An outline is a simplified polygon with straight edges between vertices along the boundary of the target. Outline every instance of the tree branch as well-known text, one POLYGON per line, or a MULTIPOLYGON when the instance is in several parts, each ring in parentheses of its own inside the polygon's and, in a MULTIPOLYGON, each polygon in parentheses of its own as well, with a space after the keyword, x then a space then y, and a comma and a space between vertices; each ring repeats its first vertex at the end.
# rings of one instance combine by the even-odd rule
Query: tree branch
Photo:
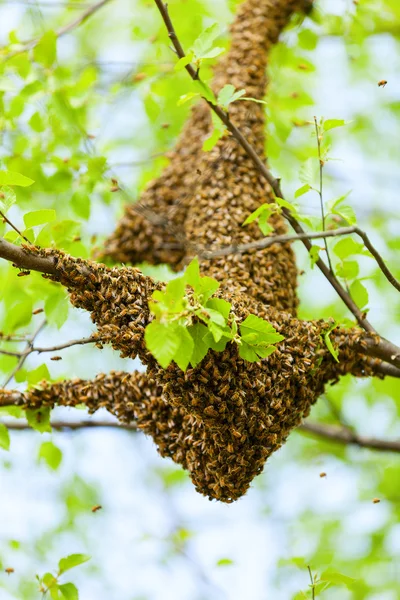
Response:
POLYGON ((42 353, 46 353, 60 350, 74 346, 87 344, 101 342, 101 338, 97 336, 91 336, 91 337, 74 340, 71 340, 62 344, 57 345, 50 347, 29 347, 24 350, 20 352, 15 351, 15 352, 0 349, 0 354, 11 356, 19 357, 26 356, 34 352, 42 353))
POLYGON ((202 251, 201 257, 208 259, 231 254, 239 254, 247 252, 251 250, 258 250, 266 248, 275 243, 283 243, 300 240, 298 241, 342 236, 346 235, 355 234, 361 237, 366 247, 376 260, 381 270, 389 282, 400 292, 400 283, 389 270, 382 257, 370 241, 366 233, 356 226, 350 226, 327 231, 313 232, 305 232, 301 234, 272 235, 260 240, 240 245, 233 245, 220 248, 215 251, 202 251))
POLYGON ((0 257, 13 263, 14 266, 26 270, 32 270, 43 273, 56 276, 58 273, 54 263, 51 259, 45 258, 29 253, 22 247, 10 243, 2 238, 0 238, 0 257))
POLYGON ((17 364, 5 381, 2 388, 8 387, 7 386, 12 380, 17 372, 21 369, 25 362, 27 357, 29 354, 28 350, 32 348, 34 341, 39 334, 46 325, 46 320, 44 320, 37 328, 33 334, 28 338, 26 348, 27 352, 21 355, 19 360, 17 364))
POLYGON ((334 442, 346 445, 355 445, 364 448, 385 452, 389 452, 400 453, 400 441, 378 439, 376 438, 359 435, 344 427, 314 423, 307 423, 307 422, 299 427, 300 430, 318 437, 326 438, 334 442))
MULTIPOLYGON (((325 438, 343 445, 355 445, 360 447, 378 451, 400 453, 400 441, 386 440, 363 436, 354 433, 343 427, 334 426, 317 423, 305 423, 297 429, 317 437, 325 438)), ((56 420, 51 423, 52 429, 63 431, 73 431, 85 429, 103 428, 130 431, 135 431, 139 430, 135 424, 121 424, 115 421, 101 421, 86 419, 78 422, 71 422, 63 420, 56 420)), ((21 431, 33 430, 27 422, 5 422, 8 430, 21 431)))
MULTIPOLYGON (((279 180, 272 175, 253 147, 246 139, 235 125, 231 122, 228 114, 220 107, 205 99, 204 99, 212 110, 223 123, 254 163, 263 177, 269 183, 276 197, 284 199, 279 180)), ((375 330, 366 318, 364 313, 360 310, 347 291, 346 291, 321 258, 319 258, 316 263, 318 267, 331 284, 340 297, 355 317, 360 325, 368 332, 375 333, 375 330)), ((172 42, 178 58, 183 58, 186 56, 178 38, 171 20, 169 16, 167 5, 160 0, 154 0, 161 15, 167 29, 168 35, 172 42)), ((294 230, 298 234, 305 234, 305 231, 287 208, 283 208, 282 212, 294 230)), ((198 71, 194 69, 192 65, 188 64, 185 68, 192 79, 200 81, 198 71)), ((311 249, 312 245, 308 238, 301 239, 307 250, 311 249)))

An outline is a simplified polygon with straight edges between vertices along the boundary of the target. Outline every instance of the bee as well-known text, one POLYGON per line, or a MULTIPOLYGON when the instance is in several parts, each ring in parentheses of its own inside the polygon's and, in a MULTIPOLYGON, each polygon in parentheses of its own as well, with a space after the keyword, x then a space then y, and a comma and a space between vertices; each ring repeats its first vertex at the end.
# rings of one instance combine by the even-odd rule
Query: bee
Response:
POLYGON ((378 498, 373 498, 372 502, 375 504, 380 503, 381 500, 378 498))
POLYGON ((50 360, 55 361, 63 360, 62 359, 62 357, 60 356, 53 356, 55 357, 51 357, 50 360))
POLYGON ((386 80, 380 80, 378 83, 378 87, 385 87, 387 85, 388 81, 386 80))
POLYGON ((327 474, 326 472, 322 472, 319 474, 320 478, 324 478, 328 475, 327 474))
POLYGON ((37 308, 39 309, 35 309, 32 313, 34 315, 40 314, 40 313, 44 312, 44 309, 42 308, 37 308))
POLYGON ((29 276, 31 272, 28 270, 26 271, 21 271, 16 275, 19 277, 29 276))
POLYGON ((102 509, 102 506, 100 505, 96 505, 92 507, 91 511, 92 513, 96 513, 98 511, 102 509))
POLYGON ((9 575, 15 572, 14 568, 9 567, 5 569, 5 572, 9 575))

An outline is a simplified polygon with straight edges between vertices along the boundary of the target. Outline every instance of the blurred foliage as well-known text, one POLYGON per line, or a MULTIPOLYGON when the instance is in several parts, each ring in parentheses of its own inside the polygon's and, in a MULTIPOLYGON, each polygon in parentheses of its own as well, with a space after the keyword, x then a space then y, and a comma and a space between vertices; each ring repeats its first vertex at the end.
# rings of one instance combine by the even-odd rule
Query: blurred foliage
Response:
MULTIPOLYGON (((248 496, 232 507, 209 504, 195 493, 184 472, 157 457, 153 447, 135 434, 96 432, 76 434, 48 433, 48 415, 32 415, 29 422, 44 433, 10 433, 0 424, 1 523, 0 528, 0 596, 6 600, 32 600, 43 595, 39 586, 53 587, 52 597, 76 598, 75 585, 53 584, 61 568, 49 574, 62 557, 78 554, 94 557, 73 578, 83 600, 247 598, 281 600, 320 597, 326 600, 397 600, 400 587, 400 464, 397 456, 342 446, 295 432, 257 480, 248 496)), ((112 228, 125 203, 136 199, 144 185, 160 172, 189 111, 189 103, 177 105, 180 97, 192 91, 186 72, 174 70, 175 59, 153 2, 113 0, 63 37, 56 33, 88 8, 86 2, 29 2, 0 2, 0 170, 21 173, 35 184, 3 188, 1 208, 27 239, 86 258, 112 228)), ((397 196, 400 125, 400 6, 398 0, 319 0, 310 18, 296 18, 272 53, 269 70, 270 86, 266 109, 268 133, 267 151, 272 172, 281 177, 286 196, 313 228, 321 227, 318 187, 318 153, 313 120, 347 121, 346 127, 323 129, 325 155, 323 200, 327 211, 340 220, 356 215, 358 224, 370 236, 395 274, 400 277, 400 233, 397 196), (338 200, 350 191, 344 213, 338 200)), ((46 319, 37 338, 43 344, 90 334, 90 326, 68 303, 65 292, 37 274, 17 278, 13 267, 0 263, 0 331, 17 336, 0 347, 20 351, 46 319)), ((312 410, 312 419, 335 424, 338 417, 360 433, 391 438, 400 437, 400 382, 394 379, 359 381, 347 377, 331 388, 312 410)), ((339 275, 350 286, 379 332, 395 341, 400 339, 400 299, 355 237, 328 241, 328 250, 339 275)), ((109 370, 111 354, 87 347, 66 352, 62 364, 50 361, 51 355, 29 356, 11 384, 24 388, 46 378, 50 380, 109 370)), ((185 49, 214 21, 220 25, 217 47, 228 47, 228 24, 237 3, 231 1, 171 0, 169 11, 185 49)), ((302 248, 296 244, 301 275, 301 317, 343 319, 350 317, 302 248)), ((0 369, 4 382, 17 366, 18 357, 0 355, 0 369)), ((168 268, 144 266, 144 271, 165 281, 173 277, 168 268)), ((6 223, 0 223, 0 234, 16 244, 23 240, 6 223)), ((201 65, 204 80, 211 78, 212 59, 201 65)), ((20 416, 14 409, 0 412, 8 420, 20 416)), ((318 250, 324 256, 323 242, 318 250)))

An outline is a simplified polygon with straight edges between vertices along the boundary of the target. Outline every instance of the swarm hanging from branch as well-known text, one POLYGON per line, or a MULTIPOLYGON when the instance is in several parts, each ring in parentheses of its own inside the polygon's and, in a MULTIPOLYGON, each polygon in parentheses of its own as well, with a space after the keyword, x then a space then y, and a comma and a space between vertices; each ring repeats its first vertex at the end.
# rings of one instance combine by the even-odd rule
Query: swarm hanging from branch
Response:
MULTIPOLYGON (((160 367, 144 344, 144 329, 151 320, 148 302, 153 292, 163 287, 134 268, 111 268, 89 261, 72 258, 57 250, 25 249, 25 260, 32 265, 37 261, 42 271, 69 290, 72 304, 90 312, 98 331, 100 345, 108 342, 125 357, 139 357, 147 367, 146 373, 100 375, 92 382, 76 380, 53 384, 23 393, 0 391, 0 405, 15 404, 31 409, 45 406, 86 404, 91 412, 104 406, 124 423, 134 423, 153 438, 162 456, 168 456, 188 470, 197 490, 211 498, 231 503, 245 493, 255 475, 261 472, 267 458, 284 443, 291 430, 301 423, 328 383, 347 373, 357 376, 372 375, 378 362, 367 359, 372 338, 360 330, 335 329, 330 336, 339 356, 337 363, 320 337, 332 326, 330 322, 297 320, 296 269, 294 255, 289 244, 275 244, 264 250, 243 255, 231 255, 201 262, 202 273, 216 278, 221 283, 218 296, 229 301, 239 323, 251 313, 270 322, 284 338, 273 354, 257 363, 250 363, 239 357, 236 344, 228 344, 224 352, 210 351, 199 366, 184 373, 173 362, 166 370, 160 367)), ((257 207, 272 198, 251 159, 231 138, 223 138, 209 155, 201 152, 202 140, 210 130, 209 110, 204 106, 195 109, 164 174, 146 189, 143 196, 143 204, 158 212, 184 233, 178 247, 165 227, 145 221, 129 208, 106 247, 106 254, 118 260, 132 261, 168 262, 177 268, 189 258, 191 247, 219 247, 246 243, 261 237, 255 224, 243 229, 242 223, 257 207), (174 242, 176 251, 166 250, 164 244, 174 242), (197 168, 208 177, 195 178, 197 168)), ((217 92, 226 82, 247 90, 249 96, 261 100, 266 90, 265 71, 268 51, 295 10, 301 10, 310 3, 302 0, 246 0, 240 7, 232 29, 232 43, 230 51, 217 68, 214 85, 217 92)), ((264 111, 259 104, 246 101, 233 104, 229 116, 256 148, 260 157, 264 157, 264 111)), ((283 234, 287 230, 281 215, 274 215, 271 220, 275 233, 283 234)))

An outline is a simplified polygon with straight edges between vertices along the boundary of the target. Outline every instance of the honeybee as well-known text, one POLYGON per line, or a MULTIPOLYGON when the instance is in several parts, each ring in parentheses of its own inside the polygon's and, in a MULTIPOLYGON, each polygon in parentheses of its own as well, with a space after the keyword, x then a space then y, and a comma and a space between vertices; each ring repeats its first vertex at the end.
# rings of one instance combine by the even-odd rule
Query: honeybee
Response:
POLYGON ((385 87, 387 84, 388 83, 387 80, 380 80, 378 83, 378 87, 385 87))
POLYGON ((102 509, 102 506, 100 505, 96 505, 92 507, 91 511, 92 513, 96 513, 98 511, 102 509))
POLYGON ((8 575, 9 575, 15 572, 14 568, 8 567, 10 568, 6 568, 5 571, 8 575))

